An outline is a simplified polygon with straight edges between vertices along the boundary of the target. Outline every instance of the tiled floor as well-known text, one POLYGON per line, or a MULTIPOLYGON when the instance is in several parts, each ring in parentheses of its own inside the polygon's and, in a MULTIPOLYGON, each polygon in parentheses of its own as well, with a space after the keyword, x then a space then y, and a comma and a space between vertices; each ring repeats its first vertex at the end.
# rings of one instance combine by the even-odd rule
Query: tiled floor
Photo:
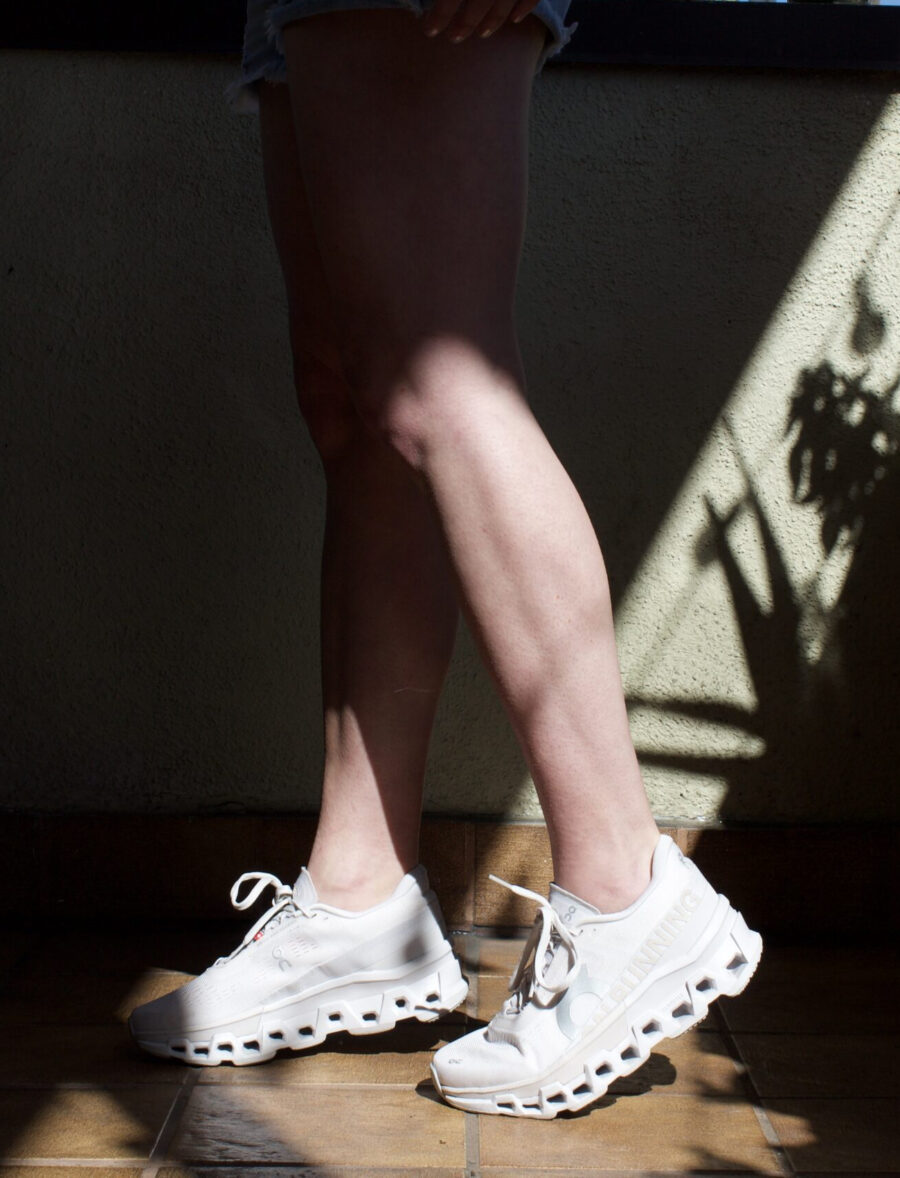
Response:
POLYGON ((119 1174, 166 1178, 215 1173, 244 1176, 484 1178, 532 1178, 582 1174, 744 1173, 781 1175, 900 1173, 898 1075, 893 1047, 898 1025, 899 962, 886 949, 770 946, 747 994, 720 1003, 700 1029, 660 1045, 642 1069, 617 1084, 600 1104, 583 1113, 546 1122, 465 1115, 439 1103, 427 1077, 432 1048, 494 1010, 522 942, 460 933, 456 940, 473 983, 466 1011, 439 1025, 410 1024, 375 1038, 334 1038, 319 1049, 254 1068, 195 1069, 142 1057, 130 1046, 123 1022, 132 1005, 179 983, 177 969, 197 971, 234 942, 236 926, 110 926, 8 934, 0 952, 3 987, 0 997, 0 1176, 119 1174))

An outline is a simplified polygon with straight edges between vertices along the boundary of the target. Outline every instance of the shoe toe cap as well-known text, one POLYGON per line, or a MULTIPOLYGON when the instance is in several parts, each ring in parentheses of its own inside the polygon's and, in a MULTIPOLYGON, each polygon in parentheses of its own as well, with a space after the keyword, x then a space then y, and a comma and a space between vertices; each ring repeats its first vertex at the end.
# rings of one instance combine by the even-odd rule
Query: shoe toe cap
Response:
POLYGON ((182 988, 134 1008, 129 1019, 129 1028, 133 1036, 139 1037, 175 1034, 184 1028, 187 1020, 187 1005, 184 999, 182 988))
POLYGON ((512 1043, 488 1041, 484 1029, 480 1029, 447 1044, 437 1051, 432 1062, 436 1080, 442 1090, 455 1091, 486 1089, 492 1090, 512 1084, 522 1077, 524 1061, 522 1051, 512 1043))

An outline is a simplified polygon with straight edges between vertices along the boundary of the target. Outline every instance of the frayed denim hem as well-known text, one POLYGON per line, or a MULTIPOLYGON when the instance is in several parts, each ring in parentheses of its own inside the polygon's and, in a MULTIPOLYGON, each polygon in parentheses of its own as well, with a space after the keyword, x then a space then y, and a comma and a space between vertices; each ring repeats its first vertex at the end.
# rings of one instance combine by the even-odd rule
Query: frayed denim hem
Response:
MULTIPOLYGON (((372 9, 400 9, 421 17, 430 6, 430 0, 248 0, 248 8, 241 76, 226 89, 226 97, 236 113, 254 113, 258 111, 258 82, 284 83, 288 79, 283 50, 283 30, 289 23, 307 17, 337 10, 372 9)), ((564 24, 570 0, 540 0, 532 13, 545 24, 548 34, 544 50, 538 62, 536 73, 540 73, 547 61, 558 54, 568 43, 577 26, 564 24)))

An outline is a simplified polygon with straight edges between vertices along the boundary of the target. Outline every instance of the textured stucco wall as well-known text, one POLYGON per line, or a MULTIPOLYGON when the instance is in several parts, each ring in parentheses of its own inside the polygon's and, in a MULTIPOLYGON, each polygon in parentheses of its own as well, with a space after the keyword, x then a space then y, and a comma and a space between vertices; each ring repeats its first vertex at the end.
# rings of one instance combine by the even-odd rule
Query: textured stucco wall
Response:
MULTIPOLYGON (((571 68, 547 71, 536 88, 532 214, 521 288, 523 339, 535 406, 586 498, 607 552, 634 728, 656 814, 672 818, 896 817, 898 395, 892 389, 900 368, 900 107, 895 78, 571 68), (795 400, 802 371, 820 366, 818 386, 795 400)), ((0 71, 0 332, 4 459, 0 808, 56 810, 304 810, 315 806, 320 768, 316 637, 318 537, 323 502, 316 461, 293 406, 280 280, 265 221, 254 121, 231 115, 220 99, 233 67, 223 59, 6 53, 0 71)), ((537 816, 532 788, 470 644, 463 637, 441 710, 429 780, 429 809, 537 816)))

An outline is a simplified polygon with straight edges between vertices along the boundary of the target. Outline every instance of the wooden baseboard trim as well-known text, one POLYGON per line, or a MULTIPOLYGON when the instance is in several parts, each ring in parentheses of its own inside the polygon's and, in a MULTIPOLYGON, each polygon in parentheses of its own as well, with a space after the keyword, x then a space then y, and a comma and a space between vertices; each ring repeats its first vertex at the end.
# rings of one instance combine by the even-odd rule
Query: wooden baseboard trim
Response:
MULTIPOLYGON (((37 915, 81 919, 218 919, 231 914, 227 893, 236 876, 246 870, 267 870, 291 880, 310 849, 316 819, 302 816, 6 815, 0 824, 0 906, 6 919, 37 915)), ((746 916, 749 923, 767 933, 789 937, 888 937, 898 929, 898 826, 883 824, 834 826, 663 827, 746 916)), ((426 816, 422 833, 422 855, 451 927, 511 929, 530 923, 534 908, 488 880, 489 872, 544 894, 551 878, 549 845, 544 825, 426 816)))

